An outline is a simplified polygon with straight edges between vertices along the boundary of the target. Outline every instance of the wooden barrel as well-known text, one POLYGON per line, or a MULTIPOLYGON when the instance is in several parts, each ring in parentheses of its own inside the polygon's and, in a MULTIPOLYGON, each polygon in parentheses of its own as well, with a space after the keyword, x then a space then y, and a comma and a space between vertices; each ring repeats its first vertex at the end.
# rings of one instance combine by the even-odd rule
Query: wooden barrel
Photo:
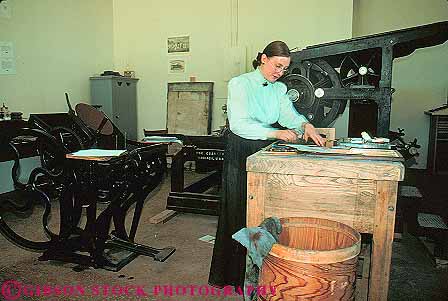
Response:
POLYGON ((361 238, 359 233, 347 225, 330 220, 306 217, 281 218, 282 228, 278 244, 274 244, 270 252, 264 259, 259 278, 259 286, 267 288, 265 294, 259 296, 259 300, 353 300, 355 295, 355 284, 358 256, 361 246, 361 238))

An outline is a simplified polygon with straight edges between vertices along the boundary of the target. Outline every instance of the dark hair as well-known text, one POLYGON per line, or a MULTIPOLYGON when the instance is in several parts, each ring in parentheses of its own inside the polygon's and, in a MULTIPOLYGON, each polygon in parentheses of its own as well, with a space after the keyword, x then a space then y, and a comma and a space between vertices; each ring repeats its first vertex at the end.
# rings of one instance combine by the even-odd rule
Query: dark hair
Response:
POLYGON ((290 51, 288 46, 282 41, 274 41, 270 43, 264 48, 264 49, 262 53, 259 52, 255 60, 253 60, 253 65, 254 69, 261 65, 261 58, 262 54, 264 54, 268 57, 278 56, 283 57, 290 57, 290 51))

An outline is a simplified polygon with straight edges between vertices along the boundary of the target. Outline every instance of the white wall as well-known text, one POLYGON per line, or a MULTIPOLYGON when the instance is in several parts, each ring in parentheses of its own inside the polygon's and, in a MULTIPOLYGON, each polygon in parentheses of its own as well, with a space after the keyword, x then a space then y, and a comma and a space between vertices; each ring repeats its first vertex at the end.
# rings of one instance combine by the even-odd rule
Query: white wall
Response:
MULTIPOLYGON (((11 111, 23 111, 26 118, 29 113, 56 112, 67 112, 63 93, 69 91, 73 105, 82 100, 90 103, 89 77, 105 70, 134 70, 140 80, 138 84, 138 123, 140 136, 143 128, 160 129, 166 126, 167 82, 188 81, 190 76, 196 76, 198 81, 213 81, 215 85, 212 128, 216 129, 225 123, 225 116, 221 109, 227 98, 227 83, 230 78, 243 72, 252 70, 251 62, 256 53, 272 40, 282 39, 292 47, 305 47, 313 44, 351 37, 352 0, 335 1, 331 0, 284 1, 280 4, 265 0, 241 0, 215 1, 203 0, 187 1, 175 0, 168 2, 149 0, 38 0, 7 0, 11 13, 11 18, 0 18, 0 41, 13 42, 17 67, 16 75, 0 75, 0 101, 5 101, 11 111), (191 49, 189 54, 182 56, 167 55, 167 37, 190 35, 191 49), (179 75, 168 74, 168 60, 180 56, 186 60, 187 73, 179 75)), ((2 165, 0 171, 1 175, 9 175, 9 169, 2 165)))
MULTIPOLYGON (((273 40, 284 40, 290 48, 302 49, 309 46, 332 41, 352 38, 352 16, 353 0, 333 1, 329 0, 305 1, 287 0, 274 5, 272 1, 245 0, 240 2, 239 15, 239 45, 247 49, 247 66, 252 70, 251 64, 257 53, 262 51, 266 44, 273 40)), ((336 121, 334 125, 338 137, 347 137, 348 129, 348 105, 346 111, 336 121)))
MULTIPOLYGON (((228 44, 230 13, 230 1, 209 1, 205 0, 189 1, 174 1, 166 2, 150 0, 133 0, 131 5, 126 1, 114 0, 114 45, 115 53, 114 58, 117 70, 129 69, 136 71, 136 77, 140 78, 138 85, 138 114, 139 134, 142 135, 142 128, 155 129, 162 129, 166 127, 167 82, 188 81, 190 76, 196 76, 197 81, 215 81, 215 98, 223 98, 223 66, 227 63, 222 52, 228 44), (186 55, 167 55, 167 37, 189 35, 191 48, 190 53, 186 55), (186 74, 168 74, 168 58, 182 58, 186 60, 186 74)), ((216 113, 223 112, 215 103, 216 113)))
MULTIPOLYGON (((391 2, 384 0, 318 0, 286 0, 280 3, 265 0, 191 1, 172 0, 168 3, 154 0, 81 0, 77 1, 63 0, 7 0, 12 10, 12 18, 0 18, 0 41, 10 41, 14 43, 17 65, 17 75, 0 75, 0 101, 5 101, 11 110, 29 113, 66 111, 63 92, 70 92, 73 104, 81 100, 90 101, 88 77, 110 69, 121 71, 126 69, 135 70, 140 80, 138 84, 138 122, 140 136, 143 128, 154 129, 164 128, 166 124, 166 86, 169 81, 188 81, 190 76, 196 76, 197 81, 215 81, 213 128, 218 128, 225 120, 221 108, 227 98, 226 83, 233 76, 251 69, 252 57, 274 38, 284 40, 291 47, 301 48, 319 43, 349 38, 353 34, 358 36, 404 28, 448 19, 448 3, 444 0, 399 0, 391 2), (166 38, 189 34, 191 41, 191 52, 184 56, 187 63, 187 73, 180 75, 168 75, 168 59, 175 56, 168 56, 166 50, 166 38)), ((423 111, 446 102, 448 53, 446 45, 418 50, 408 57, 394 61, 393 86, 397 91, 393 96, 391 128, 406 128, 406 138, 410 140, 416 137, 423 146, 418 167, 425 168, 428 131, 428 118, 423 111)), ((346 129, 347 116, 337 120, 338 136, 346 129)))
POLYGON ((69 92, 73 103, 77 103, 81 100, 89 101, 90 97, 89 83, 88 78, 95 73, 99 73, 103 70, 112 68, 113 59, 112 26, 112 0, 80 0, 76 1, 66 0, 41 0, 37 1, 23 0, 6 0, 11 10, 11 18, 0 18, 0 41, 13 42, 17 67, 16 75, 0 75, 0 101, 5 101, 11 111, 23 111, 26 118, 29 113, 52 112, 67 112, 65 101, 64 92, 69 92))
MULTIPOLYGON (((250 71, 252 58, 271 40, 283 39, 290 47, 302 47, 349 38, 353 35, 359 36, 416 26, 448 19, 448 3, 444 0, 397 0, 392 2, 385 0, 301 0, 285 0, 280 3, 264 0, 193 1, 117 0, 42 0, 38 1, 20 0, 7 0, 12 10, 11 18, 0 18, 0 41, 13 41, 18 72, 14 75, 0 75, 0 101, 6 101, 11 110, 28 113, 67 111, 63 93, 69 91, 73 103, 83 100, 90 101, 88 77, 106 70, 134 70, 140 79, 138 86, 138 123, 140 136, 143 128, 160 129, 166 127, 166 88, 168 82, 189 80, 189 76, 196 76, 197 81, 215 81, 213 130, 225 123, 221 108, 226 100, 228 79, 242 72, 250 71), (187 73, 179 75, 168 74, 168 59, 176 56, 168 56, 166 49, 167 37, 190 35, 191 52, 183 57, 187 63, 187 73)), ((421 146, 418 168, 425 168, 429 120, 423 111, 445 103, 448 90, 448 44, 421 49, 407 57, 394 61, 393 86, 396 90, 392 105, 391 128, 406 128, 406 139, 411 140, 416 136, 421 146)), ((338 136, 347 128, 347 115, 337 120, 338 136)))
MULTIPOLYGON (((418 164, 412 167, 419 168, 426 168, 427 150, 429 127, 429 117, 425 115, 424 111, 447 103, 448 85, 448 43, 428 48, 419 49, 409 56, 394 60, 392 86, 396 91, 393 95, 391 114, 391 129, 404 128, 406 133, 405 140, 411 140, 417 138, 422 147, 419 152, 418 164)), ((417 26, 435 22, 448 20, 448 2, 444 0, 397 0, 393 1, 381 0, 370 1, 366 0, 354 0, 353 34, 358 36, 417 26)))
POLYGON ((227 83, 230 78, 243 72, 252 70, 251 63, 257 52, 262 50, 267 43, 273 40, 284 40, 289 46, 302 48, 313 44, 347 38, 351 38, 352 22, 352 0, 335 1, 329 0, 284 1, 275 4, 271 1, 263 0, 245 0, 213 1, 199 0, 186 2, 178 0, 167 2, 151 0, 133 0, 130 6, 128 1, 114 0, 114 54, 115 68, 120 71, 127 69, 136 70, 136 76, 141 79, 138 84, 138 128, 159 129, 166 127, 166 92, 168 82, 179 81, 188 81, 190 76, 196 76, 198 81, 215 81, 212 129, 224 124, 225 118, 220 107, 227 101, 227 83), (168 59, 172 57, 167 54, 167 37, 190 35, 191 51, 188 55, 180 56, 187 60, 186 74, 176 75, 168 74, 168 59))
POLYGON ((198 0, 189 2, 178 0, 167 2, 151 0, 98 0, 94 1, 46 0, 37 1, 17 0, 7 0, 12 12, 12 18, 0 18, 0 41, 13 41, 18 69, 16 75, 0 75, 0 100, 5 101, 11 110, 24 112, 26 116, 30 113, 67 111, 64 99, 64 92, 69 92, 73 103, 81 101, 90 102, 88 77, 112 69, 120 71, 127 69, 134 70, 140 79, 138 86, 138 122, 140 136, 143 128, 155 129, 166 128, 166 87, 168 82, 179 81, 188 81, 190 76, 196 76, 198 81, 215 81, 215 92, 212 128, 215 129, 224 124, 225 118, 221 108, 226 101, 228 80, 239 73, 251 70, 251 62, 256 53, 272 40, 277 39, 285 40, 291 47, 304 47, 318 43, 351 37, 352 0, 335 1, 329 0, 284 1, 279 5, 266 0, 244 0, 214 1, 198 0), (191 42, 191 52, 184 56, 168 56, 166 49, 167 37, 189 35, 191 42), (179 75, 168 74, 168 58, 183 57, 187 63, 187 73, 179 75))
MULTIPOLYGON (((113 67, 113 43, 112 0, 80 0, 76 1, 68 0, 6 0, 11 13, 10 18, 0 16, 0 41, 13 42, 16 62, 16 74, 6 75, 0 75, 0 106, 4 101, 11 111, 22 111, 26 119, 29 113, 58 112, 67 112, 64 92, 70 93, 72 103, 75 104, 82 100, 90 102, 89 76, 113 67)), ((0 162, 0 193, 12 189, 11 170, 12 162, 0 162)), ((36 165, 36 158, 30 158, 23 161, 22 174, 25 178, 30 169, 36 165)))

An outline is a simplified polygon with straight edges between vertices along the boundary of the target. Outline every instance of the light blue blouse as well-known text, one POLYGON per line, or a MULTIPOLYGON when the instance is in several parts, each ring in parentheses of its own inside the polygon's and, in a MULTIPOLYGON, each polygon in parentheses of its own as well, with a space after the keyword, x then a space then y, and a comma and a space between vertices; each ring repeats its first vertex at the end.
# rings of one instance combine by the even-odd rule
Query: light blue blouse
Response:
POLYGON ((277 130, 270 125, 277 122, 284 127, 296 130, 297 132, 302 133, 302 124, 309 121, 297 112, 292 103, 286 95, 287 88, 286 85, 278 81, 271 83, 265 79, 258 68, 252 72, 243 74, 230 80, 228 87, 228 92, 227 113, 231 131, 237 135, 243 138, 255 140, 267 140, 270 132, 277 130))

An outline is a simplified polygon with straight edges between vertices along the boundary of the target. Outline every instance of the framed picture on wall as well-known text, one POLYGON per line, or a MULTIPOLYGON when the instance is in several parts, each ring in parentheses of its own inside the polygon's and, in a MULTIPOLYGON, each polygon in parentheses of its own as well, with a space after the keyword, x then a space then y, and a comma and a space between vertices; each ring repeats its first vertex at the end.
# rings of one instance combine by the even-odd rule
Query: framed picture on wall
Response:
POLYGON ((190 50, 190 41, 189 36, 181 36, 179 37, 170 37, 167 39, 168 53, 173 53, 177 54, 182 53, 188 53, 190 50))
POLYGON ((169 60, 169 72, 170 74, 177 73, 185 73, 185 66, 186 68, 185 60, 183 59, 173 59, 169 60))

